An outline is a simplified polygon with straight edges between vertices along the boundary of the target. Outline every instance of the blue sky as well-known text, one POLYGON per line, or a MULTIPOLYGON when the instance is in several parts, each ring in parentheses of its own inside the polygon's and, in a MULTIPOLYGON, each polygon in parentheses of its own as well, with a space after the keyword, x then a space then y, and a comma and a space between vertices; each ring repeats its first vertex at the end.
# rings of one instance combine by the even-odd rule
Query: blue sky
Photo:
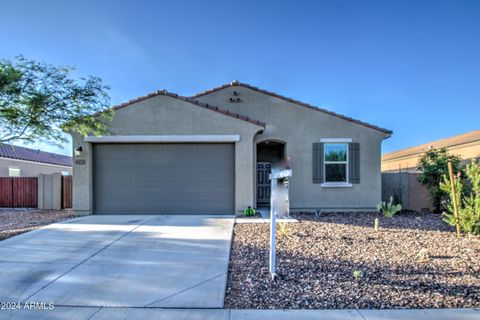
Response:
MULTIPOLYGON (((341 1, 111 1, 4 1, 0 10, 0 58, 12 58, 18 55, 59 65, 71 65, 77 67, 77 75, 97 75, 112 87, 112 105, 163 88, 184 95, 190 95, 237 79, 244 82, 393 130, 395 135, 383 143, 383 153, 480 128, 480 1, 427 1, 341 1)), ((70 155, 70 146, 60 149, 45 145, 32 146, 70 155)))

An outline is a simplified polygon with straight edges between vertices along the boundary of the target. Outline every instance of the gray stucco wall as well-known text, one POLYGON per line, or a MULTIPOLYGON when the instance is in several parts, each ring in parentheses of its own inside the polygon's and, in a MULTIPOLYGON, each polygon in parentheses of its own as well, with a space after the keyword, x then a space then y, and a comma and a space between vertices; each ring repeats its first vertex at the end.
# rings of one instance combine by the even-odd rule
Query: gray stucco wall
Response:
POLYGON ((266 122, 267 126, 263 133, 255 136, 255 143, 269 139, 276 139, 286 142, 286 155, 291 158, 292 164, 293 176, 290 181, 290 202, 292 209, 314 208, 319 209, 373 209, 381 199, 381 144, 387 135, 377 130, 364 126, 321 112, 316 111, 242 86, 233 86, 196 98, 200 101, 221 107, 266 122), (353 142, 360 142, 361 178, 361 183, 345 188, 326 188, 312 182, 312 144, 323 138, 351 138, 353 142), (240 98, 241 102, 229 102, 231 97, 240 98), (238 96, 233 97, 233 91, 237 92, 238 96))
POLYGON ((9 177, 9 167, 13 167, 21 169, 21 177, 36 177, 40 174, 44 174, 61 173, 62 171, 66 171, 72 174, 72 167, 66 167, 46 164, 16 160, 14 159, 0 158, 0 177, 9 177))
MULTIPOLYGON (((235 143, 235 207, 237 211, 254 204, 254 199, 254 138, 255 134, 264 128, 248 122, 230 117, 219 113, 196 106, 184 101, 167 96, 161 95, 141 101, 120 109, 116 111, 114 118, 110 124, 110 130, 113 135, 240 135, 240 141, 235 143)), ((80 145, 84 148, 81 159, 85 159, 85 165, 74 164, 73 173, 73 208, 77 214, 90 214, 93 208, 92 197, 92 144, 84 142, 83 138, 73 134, 73 149, 80 145)))

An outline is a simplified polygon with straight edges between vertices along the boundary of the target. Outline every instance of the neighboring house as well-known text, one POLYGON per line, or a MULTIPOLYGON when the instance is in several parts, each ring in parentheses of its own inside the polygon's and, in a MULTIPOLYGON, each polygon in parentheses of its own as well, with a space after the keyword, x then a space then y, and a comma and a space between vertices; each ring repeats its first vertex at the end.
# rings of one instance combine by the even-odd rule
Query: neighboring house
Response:
POLYGON ((73 146, 77 153, 74 163, 73 207, 78 214, 226 214, 239 213, 248 206, 268 205, 269 197, 268 175, 271 164, 285 157, 290 157, 293 176, 290 180, 290 205, 293 210, 371 210, 381 200, 381 142, 391 135, 391 131, 356 120, 245 84, 234 81, 229 84, 189 97, 184 97, 165 91, 158 91, 114 107, 116 114, 108 126, 113 135, 97 137, 73 136, 73 146))
POLYGON ((400 150, 385 154, 382 157, 382 172, 418 172, 417 167, 420 156, 425 152, 432 148, 447 148, 451 154, 457 155, 465 162, 480 158, 480 130, 476 130, 471 132, 424 144, 400 150))
POLYGON ((72 171, 72 158, 68 156, 31 149, 23 147, 6 144, 0 144, 0 177, 36 177, 40 174, 60 173, 64 175, 71 175, 72 171))

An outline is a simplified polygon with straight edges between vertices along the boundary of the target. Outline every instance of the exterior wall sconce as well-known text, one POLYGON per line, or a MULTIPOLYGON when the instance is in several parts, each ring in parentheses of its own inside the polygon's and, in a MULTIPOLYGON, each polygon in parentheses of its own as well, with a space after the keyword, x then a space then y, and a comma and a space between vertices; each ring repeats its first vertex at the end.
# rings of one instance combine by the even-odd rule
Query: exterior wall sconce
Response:
POLYGON ((75 155, 76 157, 80 157, 82 154, 83 150, 82 146, 77 146, 79 147, 75 148, 75 155))

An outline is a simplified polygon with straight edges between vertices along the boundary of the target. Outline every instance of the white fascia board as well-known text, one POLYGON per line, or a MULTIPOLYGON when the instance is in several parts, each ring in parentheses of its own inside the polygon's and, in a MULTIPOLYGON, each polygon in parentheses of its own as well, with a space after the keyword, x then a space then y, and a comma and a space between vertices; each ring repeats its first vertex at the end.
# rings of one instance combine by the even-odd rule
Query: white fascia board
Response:
POLYGON ((177 143, 196 142, 200 143, 217 142, 235 142, 240 141, 240 135, 117 135, 113 136, 89 136, 85 138, 85 142, 96 143, 177 143))
POLYGON ((320 139, 320 142, 329 143, 351 143, 352 141, 352 139, 350 138, 324 138, 320 139))

